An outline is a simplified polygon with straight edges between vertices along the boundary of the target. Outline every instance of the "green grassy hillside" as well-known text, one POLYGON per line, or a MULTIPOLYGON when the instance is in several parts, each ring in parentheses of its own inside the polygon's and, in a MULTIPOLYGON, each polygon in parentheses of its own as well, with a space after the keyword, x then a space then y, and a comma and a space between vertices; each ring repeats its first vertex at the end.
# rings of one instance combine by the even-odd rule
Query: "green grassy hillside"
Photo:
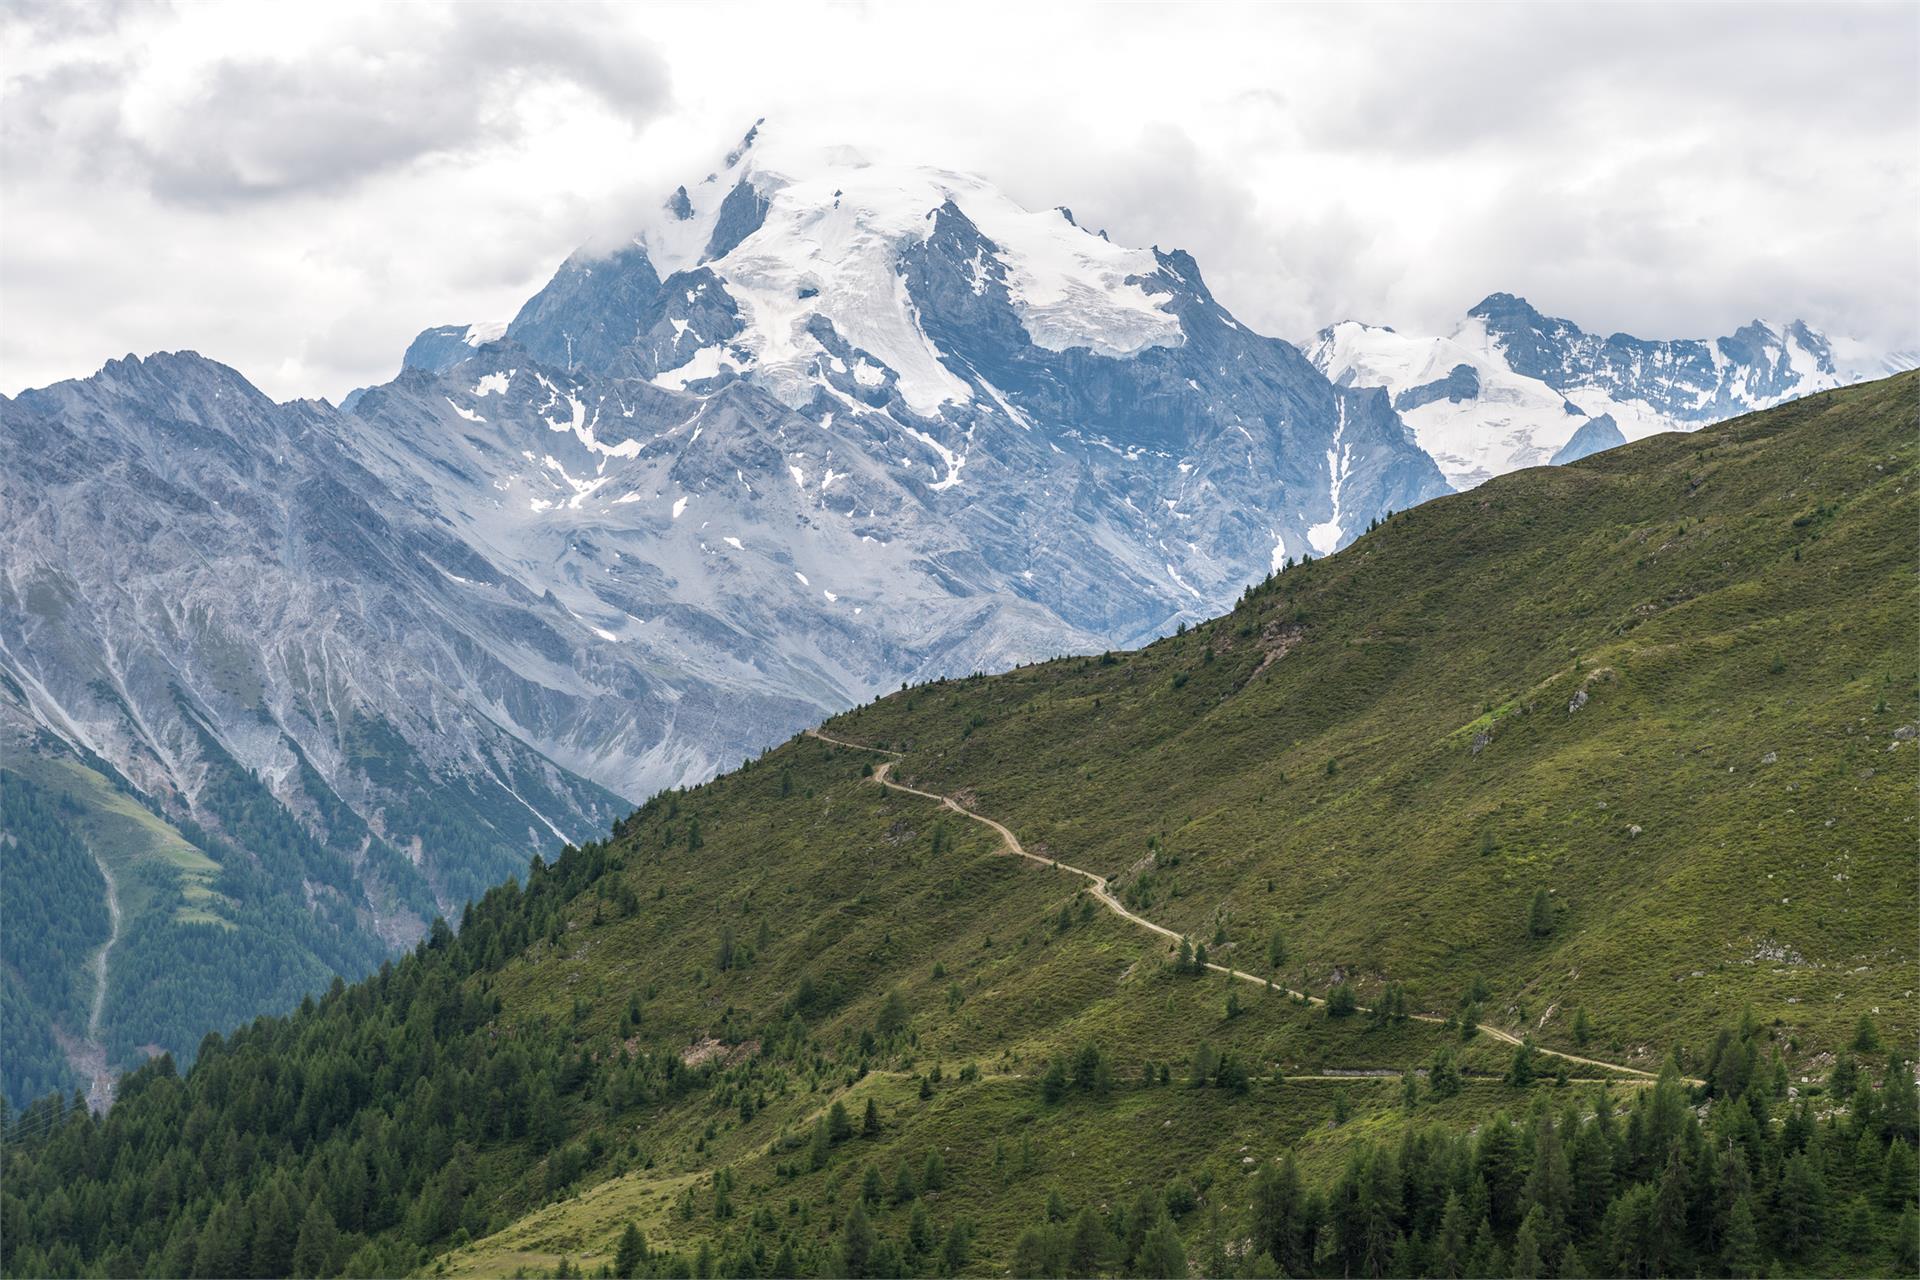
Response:
POLYGON ((905 749, 902 775, 936 791, 964 790, 1034 846, 1106 874, 1165 924, 1256 944, 1277 926, 1294 942, 1288 972, 1317 992, 1345 971, 1366 991, 1403 981, 1418 1008, 1446 1011, 1477 976, 1491 987, 1487 1019, 1567 1046, 1575 1009, 1586 1011, 1594 1044, 1639 1065, 1749 1004, 1812 1053, 1835 1042, 1866 1008, 1912 1039, 1914 1006, 1916 626, 1916 380, 1909 374, 1683 435, 1659 437, 1566 467, 1529 470, 1397 516, 1335 557, 1277 574, 1232 614, 1136 654, 1073 660, 915 690, 831 722, 829 732, 905 749), (1541 889, 1551 897, 1551 933, 1529 932, 1530 904, 1541 889))
POLYGON ((1282 572, 1228 617, 1147 649, 907 690, 826 726, 854 748, 804 736, 710 785, 657 798, 597 842, 494 892, 379 976, 208 1043, 184 1078, 163 1058, 129 1078, 104 1121, 40 1106, 9 1124, 0 1192, 0 1268, 8 1274, 1132 1274, 1894 1274, 1913 1267, 1916 1112, 1910 1067, 1887 1051, 1913 1037, 1913 839, 1914 608, 1912 375, 1550 471, 1523 473, 1397 517, 1331 560, 1282 572), (1142 921, 1184 932, 1221 974, 1142 921), (969 813, 1003 821, 1032 858, 969 813))

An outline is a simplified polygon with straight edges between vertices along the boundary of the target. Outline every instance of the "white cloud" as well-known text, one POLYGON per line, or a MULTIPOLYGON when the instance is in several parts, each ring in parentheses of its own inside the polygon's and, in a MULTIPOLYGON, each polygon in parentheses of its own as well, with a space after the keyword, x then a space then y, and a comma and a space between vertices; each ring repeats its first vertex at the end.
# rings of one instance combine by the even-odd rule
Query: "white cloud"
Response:
POLYGON ((190 346, 237 366, 275 396, 329 394, 390 377, 410 336, 430 324, 508 317, 574 245, 613 230, 713 159, 757 115, 780 130, 988 176, 1031 205, 1064 204, 1121 240, 1191 249, 1219 298, 1255 327, 1293 338, 1346 315, 1414 327, 1445 327, 1488 291, 1511 290, 1591 328, 1664 336, 1722 333, 1756 315, 1794 315, 1882 346, 1920 347, 1916 88, 1920 12, 1908 7, 1240 6, 321 6, 197 4, 176 9, 14 6, 0 20, 4 225, 0 241, 0 390, 83 374, 123 352, 190 346))

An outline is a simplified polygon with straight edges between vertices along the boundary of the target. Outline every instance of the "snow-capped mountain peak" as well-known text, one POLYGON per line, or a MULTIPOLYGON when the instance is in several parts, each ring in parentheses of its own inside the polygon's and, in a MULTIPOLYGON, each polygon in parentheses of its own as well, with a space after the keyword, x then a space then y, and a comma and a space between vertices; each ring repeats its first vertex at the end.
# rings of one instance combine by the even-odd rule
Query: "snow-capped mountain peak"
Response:
POLYGON ((924 330, 907 285, 906 262, 937 230, 941 217, 961 217, 984 240, 970 264, 974 292, 1003 287, 1032 344, 1053 352, 1077 348, 1117 359, 1184 340, 1178 319, 1163 308, 1170 295, 1150 286, 1159 265, 1152 251, 1124 248, 1079 227, 1062 211, 1029 212, 976 176, 922 166, 879 164, 848 148, 782 147, 757 123, 719 169, 691 187, 681 186, 646 221, 633 240, 663 276, 709 271, 739 306, 739 327, 731 333, 702 335, 703 346, 676 345, 678 380, 752 368, 790 404, 805 403, 834 354, 818 332, 819 321, 890 371, 909 410, 931 415, 944 403, 968 404, 975 390, 948 367, 924 330))
POLYGON ((1517 294, 1493 293, 1482 299, 1446 337, 1413 337, 1347 321, 1322 331, 1308 351, 1315 365, 1340 385, 1385 387, 1407 424, 1456 488, 1470 487, 1495 474, 1527 466, 1569 461, 1621 442, 1664 431, 1683 430, 1888 371, 1863 360, 1844 368, 1827 338, 1801 321, 1754 321, 1717 340, 1644 340, 1619 332, 1606 337, 1587 333, 1572 321, 1545 315, 1517 294))
POLYGON ((1541 381, 1516 375, 1488 344, 1481 323, 1471 319, 1451 337, 1415 337, 1349 320, 1322 330, 1306 351, 1310 360, 1338 385, 1386 387, 1396 411, 1455 488, 1467 488, 1508 469, 1545 463, 1572 438, 1587 415, 1541 381))

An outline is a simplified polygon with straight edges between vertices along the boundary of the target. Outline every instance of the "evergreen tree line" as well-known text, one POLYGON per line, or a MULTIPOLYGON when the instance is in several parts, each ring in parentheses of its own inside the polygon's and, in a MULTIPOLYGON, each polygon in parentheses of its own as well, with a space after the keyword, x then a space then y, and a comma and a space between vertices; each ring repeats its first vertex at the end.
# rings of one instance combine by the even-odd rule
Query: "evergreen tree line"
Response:
MULTIPOLYGON (((1011 1273, 1018 1276, 1620 1277, 1911 1273, 1920 1262, 1920 1220, 1915 1187, 1920 1118, 1911 1065, 1892 1054, 1879 1081, 1845 1057, 1826 1086, 1796 1098, 1750 1024, 1717 1038, 1704 1086, 1688 1088, 1674 1063, 1629 1101, 1605 1087, 1588 1096, 1543 1088, 1519 1117, 1500 1112, 1472 1136, 1432 1123, 1411 1125, 1396 1142, 1364 1142, 1329 1188, 1307 1188, 1292 1153, 1265 1163, 1236 1191, 1202 1177, 1074 1208, 1055 1189, 1012 1244, 1011 1273)), ((832 1248, 812 1245, 759 1220, 693 1255, 651 1254, 631 1225, 604 1276, 901 1276, 965 1274, 976 1256, 972 1228, 957 1221, 943 1240, 917 1196, 948 1176, 898 1167, 890 1181, 870 1162, 832 1248), (878 1209, 906 1204, 913 1210, 897 1238, 875 1225, 878 1209)), ((1100 1050, 1087 1045, 1046 1089, 1049 1102, 1070 1088, 1101 1093, 1100 1050)), ((836 1143, 855 1134, 843 1110, 821 1128, 836 1143)), ((732 1182, 723 1171, 713 1195, 717 1218, 732 1182)), ((554 1275, 584 1275, 568 1261, 554 1275)))
POLYGON ((105 880, 72 824, 78 806, 70 796, 45 789, 16 773, 0 769, 0 874, 4 879, 5 927, 0 933, 0 967, 8 978, 0 992, 0 1028, 6 1051, 0 1073, 0 1096, 16 1107, 50 1092, 73 1088, 78 1082, 52 1033, 56 1021, 75 1034, 86 1027, 92 990, 88 958, 110 935, 105 880))
MULTIPOLYGON (((467 908, 458 935, 441 920, 412 952, 352 987, 340 980, 286 1017, 261 1017, 229 1036, 207 1035, 190 1073, 162 1054, 123 1079, 118 1103, 102 1118, 55 1094, 17 1113, 0 1109, 0 1273, 7 1275, 325 1276, 398 1274, 569 1192, 588 1174, 649 1163, 644 1121, 649 1109, 702 1093, 713 1111, 752 1119, 774 1093, 851 1084, 864 1067, 839 1063, 809 1038, 805 1002, 790 1001, 762 1026, 721 1028, 760 1039, 761 1054, 735 1065, 684 1066, 676 1045, 645 1046, 644 994, 635 992, 618 1029, 590 1036, 545 1016, 503 1023, 492 978, 508 960, 565 946, 570 903, 590 888, 594 913, 641 909, 610 846, 598 842, 533 865, 525 888, 510 880, 467 908)), ((865 1052, 906 1047, 904 1003, 888 999, 858 1041, 865 1052)), ((680 1266, 664 1254, 649 1265, 680 1266)))

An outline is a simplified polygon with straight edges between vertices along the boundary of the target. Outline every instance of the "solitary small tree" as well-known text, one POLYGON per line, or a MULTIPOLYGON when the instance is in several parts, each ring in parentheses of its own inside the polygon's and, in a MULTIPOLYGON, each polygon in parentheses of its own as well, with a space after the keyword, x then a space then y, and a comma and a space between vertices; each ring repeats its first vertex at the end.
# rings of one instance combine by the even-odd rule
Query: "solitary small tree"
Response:
POLYGON ((1549 936, 1554 930, 1554 914, 1551 899, 1547 889, 1541 888, 1533 897, 1528 916, 1528 930, 1531 936, 1538 938, 1549 936))
POLYGON ((1875 1023, 1869 1014, 1863 1013, 1860 1017, 1851 1047, 1855 1052, 1864 1053, 1877 1052, 1881 1046, 1875 1023))
POLYGON ((825 1116, 816 1121, 810 1144, 809 1161, 811 1169, 816 1170, 824 1168, 830 1156, 831 1138, 829 1122, 825 1116))
POLYGON ((1270 932, 1267 945, 1267 954, 1270 967, 1276 970, 1280 968, 1287 958, 1287 950, 1283 931, 1277 927, 1270 932))
POLYGON ((1437 1099, 1448 1098, 1458 1093, 1461 1086, 1461 1076, 1451 1049, 1442 1045, 1429 1069, 1428 1088, 1431 1095, 1437 1099))
POLYGON ((1505 1078, 1507 1084, 1517 1087, 1525 1087, 1531 1084, 1535 1077, 1535 1048, 1529 1038, 1516 1047, 1513 1058, 1505 1078))
POLYGON ((1203 1087, 1211 1082, 1217 1070, 1218 1058, 1210 1045, 1203 1042, 1196 1050, 1190 1073, 1190 1084, 1194 1087, 1203 1087))
POLYGON ((1584 1048, 1590 1043, 1591 1033, 1584 1007, 1576 1009, 1572 1026, 1572 1035, 1577 1046, 1584 1048))
POLYGON ((1056 1058, 1050 1062, 1042 1081, 1042 1089, 1043 1099, 1050 1104, 1058 1103, 1064 1098, 1068 1085, 1067 1071, 1060 1059, 1056 1058))
POLYGON ((889 992, 876 1019, 876 1029, 882 1037, 889 1036, 905 1029, 909 1018, 908 1010, 904 999, 897 987, 889 992))

